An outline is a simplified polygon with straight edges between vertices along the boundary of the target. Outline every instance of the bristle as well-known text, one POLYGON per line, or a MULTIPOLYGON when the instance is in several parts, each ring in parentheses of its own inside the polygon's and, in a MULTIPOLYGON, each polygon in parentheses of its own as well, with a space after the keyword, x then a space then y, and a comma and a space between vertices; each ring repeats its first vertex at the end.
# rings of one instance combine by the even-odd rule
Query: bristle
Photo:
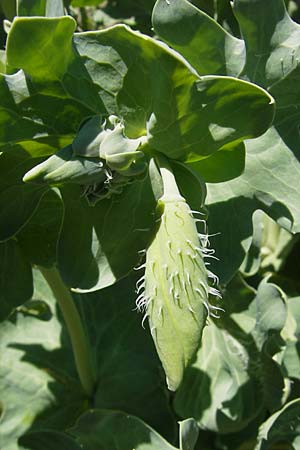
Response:
POLYGON ((169 387, 175 389, 181 379, 184 369, 191 359, 199 345, 203 328, 206 324, 208 317, 217 317, 222 308, 212 305, 209 296, 221 297, 220 292, 209 284, 218 285, 218 277, 206 268, 207 259, 217 259, 215 252, 209 245, 209 235, 205 232, 199 233, 197 229, 197 223, 201 223, 206 231, 206 223, 203 218, 195 219, 193 214, 203 216, 201 212, 191 211, 185 201, 164 202, 163 209, 164 213, 159 217, 159 227, 156 235, 146 252, 146 262, 135 270, 145 269, 145 274, 137 283, 137 309, 144 312, 143 323, 148 319, 152 335, 159 355, 166 371, 169 387), (178 355, 174 353, 173 345, 177 348, 178 355))

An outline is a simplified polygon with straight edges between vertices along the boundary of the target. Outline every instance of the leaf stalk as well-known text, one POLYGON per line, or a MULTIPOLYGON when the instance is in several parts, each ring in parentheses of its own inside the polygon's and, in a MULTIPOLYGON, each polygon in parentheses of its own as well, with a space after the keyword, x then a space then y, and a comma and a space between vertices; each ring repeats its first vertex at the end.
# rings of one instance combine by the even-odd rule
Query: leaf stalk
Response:
POLYGON ((164 193, 161 200, 165 202, 172 201, 186 201, 181 195, 178 188, 172 169, 169 164, 167 158, 161 155, 155 158, 161 174, 163 183, 163 187, 164 193))
POLYGON ((49 286, 59 305, 67 328, 69 333, 78 375, 82 386, 85 392, 89 397, 93 395, 95 384, 95 374, 89 345, 87 337, 83 327, 82 321, 70 292, 63 282, 58 271, 55 267, 50 268, 46 268, 39 266, 39 269, 49 286))

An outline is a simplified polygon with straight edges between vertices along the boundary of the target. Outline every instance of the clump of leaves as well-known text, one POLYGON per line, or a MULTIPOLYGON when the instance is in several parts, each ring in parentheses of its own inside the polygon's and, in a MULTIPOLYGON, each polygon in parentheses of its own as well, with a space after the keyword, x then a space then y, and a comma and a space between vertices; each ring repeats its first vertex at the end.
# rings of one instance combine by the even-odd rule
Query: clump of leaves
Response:
MULTIPOLYGON (((271 15, 263 1, 234 0, 234 13, 244 40, 231 36, 211 18, 186 0, 157 0, 153 12, 154 31, 177 51, 156 39, 117 25, 102 31, 75 33, 76 24, 70 16, 62 16, 62 2, 35 4, 41 17, 33 16, 32 4, 18 2, 23 17, 15 17, 9 32, 6 51, 6 74, 1 75, 0 187, 2 272, 1 307, 4 363, 1 376, 4 395, 1 431, 5 447, 40 448, 116 448, 187 449, 200 448, 203 432, 214 448, 238 449, 246 441, 250 448, 268 448, 278 441, 297 442, 299 407, 296 388, 291 382, 297 372, 297 300, 290 298, 264 274, 280 271, 286 256, 277 263, 279 251, 276 246, 272 262, 263 267, 266 240, 252 240, 252 214, 261 208, 289 233, 298 231, 298 195, 290 187, 299 167, 295 149, 300 137, 292 133, 297 125, 291 98, 296 99, 296 85, 289 82, 298 75, 298 25, 291 21, 281 0, 272 3, 271 15), (135 303, 149 323, 149 332, 141 327, 142 317, 132 311, 135 303), (252 288, 237 273, 240 268, 244 276, 257 276, 252 288), (206 203, 210 233, 222 232, 208 243, 206 203), (217 274, 221 281, 222 306, 212 297, 220 297, 217 274), (175 391, 171 408, 166 384, 175 391), (176 439, 176 418, 183 418, 176 439), (293 429, 284 427, 287 420, 292 421, 293 429), (224 306, 220 319, 213 316, 224 306), (144 273, 133 271, 140 264, 144 273), (10 281, 17 275, 18 286, 10 281)), ((254 239, 262 220, 255 221, 254 239)))

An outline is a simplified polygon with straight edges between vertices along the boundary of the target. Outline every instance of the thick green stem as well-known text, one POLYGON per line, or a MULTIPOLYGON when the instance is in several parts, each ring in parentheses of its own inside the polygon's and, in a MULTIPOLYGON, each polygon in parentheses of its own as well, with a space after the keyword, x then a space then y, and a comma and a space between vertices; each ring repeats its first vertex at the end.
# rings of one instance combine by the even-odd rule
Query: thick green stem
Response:
POLYGON ((87 338, 81 319, 70 292, 63 282, 56 268, 47 269, 43 267, 38 267, 50 287, 59 305, 65 321, 70 337, 76 366, 81 384, 85 392, 90 396, 92 395, 95 385, 95 378, 90 349, 87 338))
POLYGON ((164 201, 184 201, 184 198, 180 194, 173 172, 166 158, 162 156, 158 156, 160 157, 156 157, 156 161, 160 170, 163 182, 164 192, 162 199, 164 201))

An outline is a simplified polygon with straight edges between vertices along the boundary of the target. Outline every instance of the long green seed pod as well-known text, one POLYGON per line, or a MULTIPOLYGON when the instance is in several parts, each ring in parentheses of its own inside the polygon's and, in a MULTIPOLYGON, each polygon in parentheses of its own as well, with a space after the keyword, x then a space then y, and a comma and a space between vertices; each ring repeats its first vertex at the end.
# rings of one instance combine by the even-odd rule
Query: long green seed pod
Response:
POLYGON ((178 190, 174 176, 166 164, 160 161, 160 169, 164 186, 164 193, 158 202, 157 210, 160 216, 159 227, 154 239, 146 252, 145 275, 138 283, 138 289, 139 295, 136 302, 138 309, 145 312, 144 320, 148 317, 151 333, 158 353, 166 374, 168 388, 173 391, 177 389, 183 377, 184 371, 194 357, 200 345, 202 333, 209 314, 213 314, 213 309, 221 309, 209 304, 209 293, 219 295, 218 291, 209 285, 209 278, 218 279, 212 273, 207 270, 204 260, 204 256, 212 256, 213 250, 207 248, 208 239, 206 234, 199 234, 192 211, 178 190))

